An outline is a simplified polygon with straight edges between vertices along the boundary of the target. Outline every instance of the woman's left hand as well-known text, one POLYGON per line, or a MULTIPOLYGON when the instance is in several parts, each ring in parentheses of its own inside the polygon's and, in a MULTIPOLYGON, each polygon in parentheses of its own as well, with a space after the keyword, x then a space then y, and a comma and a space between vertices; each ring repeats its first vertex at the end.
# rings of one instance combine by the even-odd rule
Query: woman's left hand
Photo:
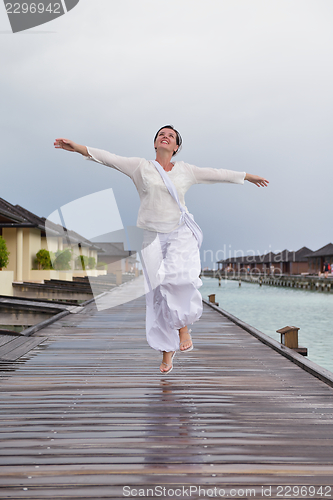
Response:
POLYGON ((259 176, 246 173, 245 177, 245 181, 246 180, 254 184, 259 187, 267 187, 267 186, 269 182, 268 180, 264 178, 259 176))

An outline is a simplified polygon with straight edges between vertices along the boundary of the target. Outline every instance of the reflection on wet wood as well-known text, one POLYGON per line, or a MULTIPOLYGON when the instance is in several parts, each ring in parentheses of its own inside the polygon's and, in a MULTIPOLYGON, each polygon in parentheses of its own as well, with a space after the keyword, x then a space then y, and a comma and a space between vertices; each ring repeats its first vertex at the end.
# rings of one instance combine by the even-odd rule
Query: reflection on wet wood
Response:
MULTIPOLYGON (((160 485, 170 488, 178 486, 255 488, 260 499, 261 485, 330 485, 333 472, 333 389, 300 368, 207 306, 201 320, 192 327, 195 349, 189 353, 176 353, 173 372, 167 376, 159 374, 160 354, 146 346, 144 325, 144 298, 98 313, 94 305, 87 306, 82 313, 67 316, 36 334, 32 339, 48 339, 15 362, 1 362, 1 428, 0 470, 1 498, 57 499, 70 498, 82 499, 123 498, 123 487, 144 488, 160 485)), ((191 498, 201 498, 194 490, 191 498)), ((190 498, 184 493, 177 498, 190 498)))

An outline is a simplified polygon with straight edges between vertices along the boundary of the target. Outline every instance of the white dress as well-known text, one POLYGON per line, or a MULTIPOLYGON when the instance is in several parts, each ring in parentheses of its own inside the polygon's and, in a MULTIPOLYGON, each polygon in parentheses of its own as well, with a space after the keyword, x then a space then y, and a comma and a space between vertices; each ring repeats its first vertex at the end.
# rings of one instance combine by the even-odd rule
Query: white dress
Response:
MULTIPOLYGON (((162 351, 174 351, 179 349, 179 329, 193 323, 199 319, 202 313, 202 299, 198 288, 202 285, 199 275, 201 270, 198 243, 192 232, 185 224, 179 225, 180 209, 168 191, 160 175, 152 163, 142 158, 125 158, 97 149, 88 147, 89 159, 116 169, 128 175, 136 185, 141 201, 137 222, 137 226, 144 229, 144 239, 141 257, 144 272, 146 288, 146 332, 148 344, 154 349, 162 351)), ((244 184, 245 172, 237 172, 223 169, 201 168, 177 160, 168 175, 176 188, 181 205, 186 209, 184 195, 192 184, 202 183, 230 182, 244 184)))

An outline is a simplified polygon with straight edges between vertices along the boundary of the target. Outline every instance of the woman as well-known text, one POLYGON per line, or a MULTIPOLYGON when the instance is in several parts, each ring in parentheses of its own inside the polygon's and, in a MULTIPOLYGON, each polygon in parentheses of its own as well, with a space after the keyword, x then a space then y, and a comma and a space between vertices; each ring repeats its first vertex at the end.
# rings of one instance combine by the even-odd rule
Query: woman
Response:
POLYGON ((154 139, 157 165, 142 158, 127 158, 118 156, 105 151, 80 145, 63 138, 56 139, 54 147, 82 154, 86 158, 116 169, 129 176, 134 182, 139 194, 141 203, 138 215, 137 226, 144 229, 144 240, 142 252, 142 260, 147 288, 146 292, 146 323, 147 341, 152 348, 164 352, 159 371, 164 374, 170 373, 173 367, 172 360, 177 350, 184 352, 192 350, 193 344, 188 326, 200 318, 202 311, 202 300, 198 289, 201 284, 198 237, 184 221, 183 212, 188 212, 184 200, 185 193, 192 184, 203 183, 229 182, 243 184, 245 180, 263 187, 267 186, 268 181, 261 177, 243 172, 236 172, 222 169, 200 168, 181 161, 171 162, 172 158, 181 149, 182 141, 180 133, 169 124, 158 130, 154 139), (175 188, 179 198, 180 206, 171 195, 162 178, 165 172, 175 188), (163 167, 163 171, 159 173, 159 167, 163 167))

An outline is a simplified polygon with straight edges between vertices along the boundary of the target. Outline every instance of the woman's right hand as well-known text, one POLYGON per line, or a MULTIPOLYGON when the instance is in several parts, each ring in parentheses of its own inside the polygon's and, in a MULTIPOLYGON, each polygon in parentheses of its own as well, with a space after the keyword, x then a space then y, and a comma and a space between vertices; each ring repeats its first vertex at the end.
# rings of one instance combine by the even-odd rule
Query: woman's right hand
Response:
POLYGON ((69 151, 74 152, 76 151, 74 142, 70 140, 62 138, 59 138, 55 140, 54 144, 55 148, 63 149, 69 151))
POLYGON ((62 138, 59 138, 55 140, 54 144, 55 148, 62 149, 72 152, 77 152, 85 156, 89 156, 86 146, 83 146, 75 143, 74 141, 62 138))

